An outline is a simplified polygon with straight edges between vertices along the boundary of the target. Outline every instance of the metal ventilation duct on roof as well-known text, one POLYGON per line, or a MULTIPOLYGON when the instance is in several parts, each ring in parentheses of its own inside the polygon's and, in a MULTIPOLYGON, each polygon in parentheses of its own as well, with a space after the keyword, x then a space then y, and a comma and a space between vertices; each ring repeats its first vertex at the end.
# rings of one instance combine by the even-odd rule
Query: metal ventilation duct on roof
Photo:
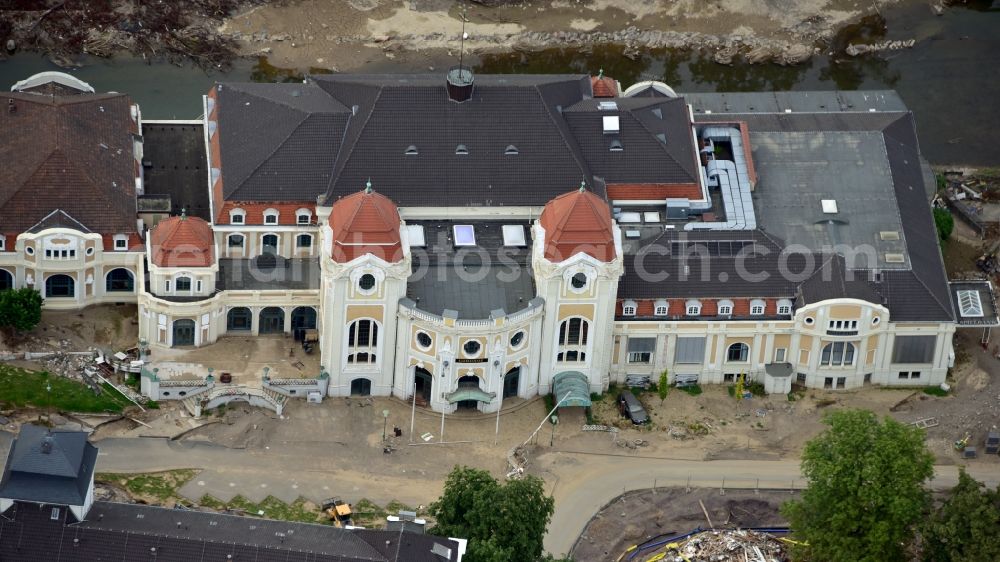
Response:
POLYGON ((701 137, 709 141, 722 140, 728 141, 732 147, 733 161, 710 159, 704 169, 705 173, 711 185, 716 183, 719 187, 727 220, 723 222, 693 222, 686 225, 684 230, 751 230, 756 228, 756 218, 751 197, 751 185, 749 179, 745 150, 749 150, 749 146, 744 148, 741 131, 736 127, 705 127, 701 137))

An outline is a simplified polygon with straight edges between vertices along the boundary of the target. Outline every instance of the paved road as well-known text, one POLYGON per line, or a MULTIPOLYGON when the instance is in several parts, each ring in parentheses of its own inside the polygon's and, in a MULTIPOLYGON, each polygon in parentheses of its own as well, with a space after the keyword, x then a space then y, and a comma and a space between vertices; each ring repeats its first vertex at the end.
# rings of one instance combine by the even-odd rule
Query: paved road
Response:
MULTIPOLYGON (((724 485, 733 488, 788 489, 804 487, 798 460, 766 461, 741 460, 697 461, 566 452, 555 452, 543 461, 545 465, 556 467, 549 470, 556 477, 550 490, 556 501, 556 510, 545 538, 545 549, 556 556, 568 553, 588 522, 598 510, 624 491, 649 488, 653 486, 686 486, 689 482, 694 487, 720 488, 724 485), (567 467, 562 470, 558 468, 561 463, 567 467)), ((957 484, 958 468, 954 466, 937 466, 931 486, 936 489, 947 489, 957 484)), ((996 486, 1000 477, 1000 468, 994 463, 985 466, 979 465, 969 470, 970 475, 992 486, 996 486)))
MULTIPOLYGON (((367 497, 377 503, 384 503, 394 499, 414 505, 428 502, 440 495, 440 483, 401 470, 399 476, 378 476, 363 473, 356 465, 349 471, 339 470, 349 459, 336 458, 311 445, 296 445, 257 451, 234 449, 198 442, 172 442, 165 439, 129 438, 101 440, 97 470, 107 472, 147 472, 181 468, 203 468, 200 476, 180 491, 189 498, 198 498, 207 493, 226 501, 238 493, 257 501, 270 494, 289 502, 300 496, 316 501, 326 496, 340 494, 352 497, 367 497)), ((544 469, 556 502, 556 509, 545 540, 546 550, 556 555, 567 553, 594 514, 624 491, 660 486, 682 486, 728 488, 799 489, 804 485, 797 460, 766 461, 750 460, 695 461, 643 456, 624 456, 565 451, 557 451, 538 457, 538 465, 544 469)), ((974 465, 969 471, 973 477, 993 487, 1000 483, 1000 467, 995 463, 974 465)), ((954 466, 937 466, 931 486, 937 489, 950 488, 957 483, 958 468, 954 466)), ((4 452, 9 445, 10 435, 0 431, 0 447, 4 452)))

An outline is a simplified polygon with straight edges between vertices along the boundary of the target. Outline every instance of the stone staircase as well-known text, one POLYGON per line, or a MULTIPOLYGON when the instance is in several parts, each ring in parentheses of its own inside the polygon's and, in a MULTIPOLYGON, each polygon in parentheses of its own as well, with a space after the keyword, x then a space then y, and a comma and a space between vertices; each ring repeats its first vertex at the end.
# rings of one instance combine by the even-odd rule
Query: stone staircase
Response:
POLYGON ((213 408, 236 401, 248 402, 252 405, 263 407, 275 411, 278 415, 282 414, 284 406, 287 401, 287 397, 269 389, 244 386, 228 386, 216 386, 207 392, 186 398, 181 401, 186 410, 194 417, 199 417, 205 409, 213 408))

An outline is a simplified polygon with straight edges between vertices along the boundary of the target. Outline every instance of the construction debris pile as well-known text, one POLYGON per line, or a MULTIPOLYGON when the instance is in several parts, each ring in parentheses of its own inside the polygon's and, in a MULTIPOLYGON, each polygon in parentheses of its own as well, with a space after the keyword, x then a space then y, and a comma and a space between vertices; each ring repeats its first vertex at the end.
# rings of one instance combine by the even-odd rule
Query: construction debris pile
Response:
POLYGON ((144 58, 164 57, 172 61, 191 60, 203 67, 227 67, 236 55, 238 44, 232 38, 219 34, 217 29, 225 17, 243 6, 265 3, 270 0, 176 0, 153 2, 126 0, 119 2, 94 2, 79 0, 21 0, 5 11, 0 21, 0 38, 8 52, 24 49, 48 53, 53 61, 64 66, 72 64, 72 59, 80 54, 108 57, 118 52, 131 52, 144 58))
POLYGON ((697 532, 676 540, 649 544, 637 550, 639 555, 632 558, 626 556, 620 559, 638 562, 646 562, 656 560, 666 562, 786 562, 790 560, 787 545, 784 541, 766 532, 736 529, 738 530, 714 530, 697 532))

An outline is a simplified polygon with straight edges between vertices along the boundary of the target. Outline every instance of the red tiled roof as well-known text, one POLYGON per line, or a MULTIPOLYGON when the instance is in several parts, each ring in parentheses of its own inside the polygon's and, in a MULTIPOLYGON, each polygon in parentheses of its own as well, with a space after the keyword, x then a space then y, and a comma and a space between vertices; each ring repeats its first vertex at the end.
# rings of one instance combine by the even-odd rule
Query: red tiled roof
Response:
POLYGON ((137 169, 133 151, 133 134, 138 133, 138 127, 131 117, 131 99, 123 94, 44 95, 36 93, 9 92, 3 95, 8 101, 0 116, 0 222, 6 229, 23 231, 29 229, 56 209, 70 209, 73 218, 94 232, 115 234, 136 233, 136 203, 135 184, 137 169))
POLYGON ((591 81, 594 98, 612 98, 617 97, 617 85, 615 79, 602 75, 600 76, 592 76, 591 81))
POLYGON ((616 257, 612 221, 609 207, 604 201, 591 192, 584 190, 576 190, 555 198, 546 204, 539 220, 545 231, 545 257, 554 262, 562 261, 582 252, 604 262, 610 262, 616 257))
POLYGON ((390 199, 373 191, 367 190, 344 197, 333 204, 329 221, 332 231, 332 259, 343 264, 366 254, 371 254, 388 262, 396 262, 403 258, 403 253, 400 232, 400 219, 396 205, 390 199))
POLYGON ((195 217, 170 217, 159 222, 151 232, 152 260, 155 265, 163 267, 202 267, 211 265, 214 260, 214 237, 210 225, 202 219, 195 217))

